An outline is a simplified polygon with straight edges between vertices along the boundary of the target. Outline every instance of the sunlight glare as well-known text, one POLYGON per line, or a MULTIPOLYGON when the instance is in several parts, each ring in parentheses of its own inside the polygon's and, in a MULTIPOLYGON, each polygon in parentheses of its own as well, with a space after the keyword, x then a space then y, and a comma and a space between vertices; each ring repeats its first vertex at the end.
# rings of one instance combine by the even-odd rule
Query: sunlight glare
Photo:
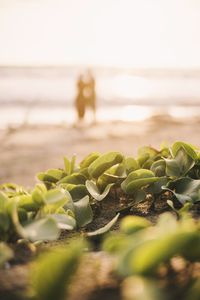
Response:
POLYGON ((117 76, 113 79, 111 89, 114 97, 119 97, 128 99, 139 98, 146 98, 149 94, 149 88, 150 88, 148 80, 144 78, 137 76, 124 75, 121 75, 117 76))
POLYGON ((146 119, 147 119, 152 116, 152 112, 150 108, 145 106, 144 107, 140 106, 132 105, 127 105, 122 108, 121 116, 121 120, 124 121, 142 121, 146 119))

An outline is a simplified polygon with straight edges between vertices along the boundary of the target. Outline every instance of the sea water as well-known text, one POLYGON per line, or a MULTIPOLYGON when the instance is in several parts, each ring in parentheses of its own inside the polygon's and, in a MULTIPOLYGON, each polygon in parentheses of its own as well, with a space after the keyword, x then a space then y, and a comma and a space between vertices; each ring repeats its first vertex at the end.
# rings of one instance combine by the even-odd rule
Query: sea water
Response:
MULTIPOLYGON (((143 120, 152 116, 152 115, 167 114, 177 118, 198 117, 200 112, 200 71, 196 70, 128 70, 108 68, 94 68, 94 72, 96 80, 97 104, 97 120, 102 121, 111 121, 115 120, 128 121, 136 121, 143 120)), ((79 74, 85 69, 74 67, 0 67, 0 127, 4 127, 12 125, 20 125, 25 123, 34 124, 51 124, 72 123, 76 121, 76 114, 74 106, 74 100, 76 96, 76 81, 79 74)), ((91 114, 87 113, 87 120, 90 121, 91 114)))

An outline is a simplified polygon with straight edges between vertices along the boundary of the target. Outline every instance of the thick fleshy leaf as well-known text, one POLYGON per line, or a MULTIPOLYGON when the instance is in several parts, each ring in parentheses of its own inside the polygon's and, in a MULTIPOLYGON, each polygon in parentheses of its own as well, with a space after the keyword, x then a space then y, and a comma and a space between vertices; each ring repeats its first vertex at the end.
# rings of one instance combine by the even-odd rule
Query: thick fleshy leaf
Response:
POLYGON ((137 159, 137 163, 138 163, 140 168, 143 168, 143 166, 145 163, 150 157, 151 156, 147 153, 146 153, 139 155, 139 157, 137 159))
POLYGON ((70 200, 67 193, 62 189, 51 189, 53 190, 48 190, 45 195, 45 205, 44 205, 40 208, 39 213, 40 217, 45 215, 47 214, 56 213, 57 210, 62 207, 70 200))
POLYGON ((154 172, 155 176, 157 176, 161 177, 167 175, 165 174, 166 168, 166 164, 165 160, 161 159, 162 160, 158 160, 154 162, 153 163, 151 166, 150 170, 153 172, 154 172))
POLYGON ((126 174, 126 170, 123 162, 118 164, 117 164, 113 166, 107 170, 106 169, 106 173, 102 174, 104 175, 105 174, 118 177, 124 177, 128 176, 126 174))
POLYGON ((8 199, 5 193, 4 193, 0 191, 0 213, 2 211, 3 212, 5 208, 6 202, 7 204, 8 199))
POLYGON ((100 192, 97 186, 93 181, 89 180, 87 180, 86 183, 86 187, 88 191, 93 198, 98 201, 102 201, 108 194, 110 190, 113 185, 113 183, 107 185, 105 189, 102 193, 100 192))
POLYGON ((69 175, 71 174, 71 163, 67 157, 65 155, 64 159, 64 163, 65 169, 66 174, 69 175))
POLYGON ((17 210, 19 221, 22 225, 23 224, 27 222, 28 218, 28 211, 26 209, 22 208, 17 207, 19 208, 17 210))
POLYGON ((13 199, 9 199, 6 205, 6 212, 9 216, 13 225, 15 232, 19 234, 18 235, 24 238, 24 231, 22 226, 19 221, 19 218, 17 210, 17 201, 13 201, 13 199))
POLYGON ((70 184, 62 183, 64 184, 60 184, 60 188, 61 187, 69 192, 74 202, 75 201, 79 200, 81 199, 87 195, 88 195, 88 192, 86 186, 83 184, 74 185, 76 184, 70 184))
POLYGON ((100 156, 100 153, 98 152, 93 152, 91 153, 80 162, 80 166, 83 170, 83 168, 88 168, 91 164, 92 163, 100 156))
POLYGON ((102 235, 106 233, 114 226, 118 219, 120 214, 118 213, 110 222, 101 228, 96 230, 92 232, 88 232, 86 235, 89 237, 92 237, 102 235))
POLYGON ((154 195, 159 194, 163 191, 163 186, 166 186, 168 183, 170 179, 168 178, 170 177, 159 177, 158 181, 155 182, 150 185, 146 188, 146 192, 154 195))
POLYGON ((50 215, 56 222, 59 228, 62 229, 68 230, 72 230, 76 228, 76 222, 75 218, 73 218, 70 214, 64 213, 66 214, 54 214, 50 215))
POLYGON ((51 176, 55 178, 57 181, 61 179, 65 174, 63 170, 57 169, 50 169, 46 171, 46 174, 51 176))
POLYGON ((71 170, 70 174, 74 173, 75 172, 76 164, 76 156, 75 153, 72 157, 71 162, 71 170))
POLYGON ((140 168, 138 163, 137 160, 136 160, 132 157, 126 157, 125 162, 124 160, 125 168, 128 174, 131 173, 131 172, 136 170, 140 168))
POLYGON ((136 190, 134 193, 134 199, 133 203, 136 204, 141 202, 145 200, 147 195, 145 191, 143 190, 136 190))
POLYGON ((166 187, 164 187, 162 188, 171 191, 178 201, 182 204, 183 204, 188 201, 194 203, 200 201, 200 180, 196 180, 187 177, 181 178, 175 181, 170 182, 166 187))
POLYGON ((174 157, 175 157, 180 149, 183 148, 188 155, 194 160, 196 160, 198 157, 196 151, 196 147, 190 144, 178 141, 176 142, 172 145, 172 153, 174 157))
POLYGON ((77 226, 80 227, 82 227, 88 224, 92 221, 93 217, 93 212, 90 205, 89 200, 89 196, 85 196, 85 197, 76 202, 74 202, 74 206, 75 218, 77 222, 77 226))
POLYGON ((33 201, 32 196, 30 195, 23 195, 19 196, 15 197, 15 198, 17 202, 17 204, 19 208, 23 208, 28 211, 37 211, 40 206, 40 205, 33 201))
POLYGON ((160 152, 156 149, 152 147, 148 146, 142 146, 144 147, 140 147, 138 150, 138 156, 140 156, 144 154, 148 154, 150 158, 157 156, 159 153, 160 152))
POLYGON ((130 173, 126 179, 122 182, 121 186, 125 193, 130 194, 134 193, 137 190, 150 184, 159 180, 159 177, 155 177, 154 173, 152 171, 144 169, 140 169, 130 173))
POLYGON ((72 174, 67 176, 63 178, 59 181, 59 183, 63 183, 76 184, 84 184, 86 180, 86 177, 82 174, 78 173, 74 173, 72 174))
POLYGON ((23 237, 28 239, 32 241, 47 240, 55 240, 59 237, 60 233, 57 223, 54 219, 55 218, 47 217, 42 219, 41 219, 31 222, 30 224, 23 227, 23 237))
POLYGON ((39 180, 45 182, 56 183, 58 181, 56 177, 55 179, 55 177, 51 175, 46 173, 47 172, 41 172, 36 175, 39 180))
POLYGON ((135 191, 157 181, 159 179, 156 177, 153 177, 149 178, 145 178, 137 179, 129 183, 127 186, 123 185, 122 184, 122 189, 123 189, 125 193, 130 194, 134 193, 135 191))
POLYGON ((117 164, 122 162, 123 158, 123 156, 118 152, 109 152, 99 157, 89 166, 88 171, 91 177, 96 178, 97 178, 101 175, 107 170, 113 166, 117 164))
POLYGON ((172 177, 176 177, 185 176, 188 171, 193 167, 195 163, 194 159, 189 156, 182 146, 176 153, 176 154, 175 158, 171 159, 165 159, 166 165, 166 175, 172 177))
POLYGON ((70 175, 74 172, 75 168, 76 157, 74 154, 71 160, 71 161, 66 157, 64 157, 64 159, 65 173, 68 175, 70 175))
MULTIPOLYGON (((6 212, 0 212, 0 233, 5 232, 9 229, 10 225, 10 219, 8 215, 7 216, 6 212)), ((0 235, 0 240, 2 240, 2 238, 0 235)))
POLYGON ((102 174, 97 180, 97 184, 98 188, 100 191, 101 192, 103 192, 109 184, 121 184, 121 182, 127 177, 124 175, 120 175, 122 176, 110 174, 106 172, 107 173, 102 174))
POLYGON ((192 206, 191 202, 186 202, 181 209, 176 209, 174 206, 174 205, 173 201, 169 200, 167 200, 167 203, 171 208, 177 215, 178 216, 180 217, 186 215, 188 213, 192 206))
POLYGON ((32 193, 32 200, 37 204, 40 206, 44 205, 45 203, 45 195, 47 191, 47 189, 45 185, 43 184, 37 184, 34 189, 32 193))
POLYGON ((47 192, 45 195, 45 203, 50 205, 51 204, 58 204, 58 206, 63 206, 68 200, 68 199, 64 191, 57 189, 53 189, 48 191, 47 192))
POLYGON ((18 214, 17 209, 17 202, 12 200, 14 199, 10 199, 7 204, 6 207, 7 211, 11 218, 15 229, 19 236, 23 238, 28 239, 32 241, 43 240, 54 240, 58 238, 60 233, 60 229, 58 227, 56 222, 50 217, 44 217, 44 218, 32 221, 31 223, 23 227, 20 223, 18 214))
POLYGON ((179 177, 181 173, 180 169, 180 165, 178 163, 175 159, 165 159, 166 165, 166 175, 172 177, 179 177))

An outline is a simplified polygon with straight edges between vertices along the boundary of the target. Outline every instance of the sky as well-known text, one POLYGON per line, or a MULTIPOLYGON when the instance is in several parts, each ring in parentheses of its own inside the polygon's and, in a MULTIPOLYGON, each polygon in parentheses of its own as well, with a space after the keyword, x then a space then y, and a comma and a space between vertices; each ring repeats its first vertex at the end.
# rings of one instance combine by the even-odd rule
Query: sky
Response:
POLYGON ((150 68, 200 68, 200 0, 0 0, 0 65, 55 65, 59 64, 82 65, 93 65, 123 67, 150 68))

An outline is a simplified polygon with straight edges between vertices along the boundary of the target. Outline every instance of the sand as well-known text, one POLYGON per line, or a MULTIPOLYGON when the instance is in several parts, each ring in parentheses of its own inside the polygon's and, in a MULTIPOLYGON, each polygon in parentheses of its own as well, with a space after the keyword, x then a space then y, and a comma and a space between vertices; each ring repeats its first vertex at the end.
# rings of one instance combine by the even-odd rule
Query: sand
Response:
POLYGON ((0 183, 13 182, 27 187, 31 187, 36 183, 35 173, 52 168, 63 167, 63 156, 66 155, 69 159, 75 152, 78 161, 91 152, 95 151, 104 152, 112 150, 123 152, 126 155, 136 156, 138 147, 148 145, 159 148, 160 144, 164 141, 170 144, 177 140, 182 140, 200 146, 199 132, 200 122, 200 118, 186 119, 175 119, 164 115, 155 117, 139 122, 110 122, 98 123, 91 126, 87 125, 76 127, 66 125, 54 126, 55 125, 32 126, 28 125, 15 128, 0 129, 0 183))

